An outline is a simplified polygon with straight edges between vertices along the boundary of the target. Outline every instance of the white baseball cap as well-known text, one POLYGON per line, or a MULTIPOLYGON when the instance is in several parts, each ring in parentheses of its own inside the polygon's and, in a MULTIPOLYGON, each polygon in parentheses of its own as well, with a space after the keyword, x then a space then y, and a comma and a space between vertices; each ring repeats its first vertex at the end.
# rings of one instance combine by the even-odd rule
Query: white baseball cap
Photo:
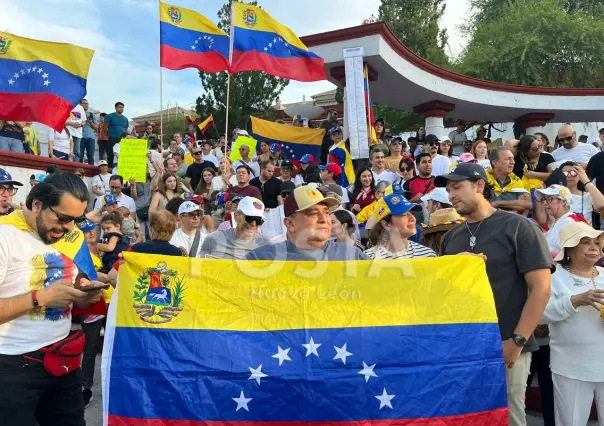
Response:
POLYGON ((189 201, 185 201, 185 202, 181 204, 179 208, 178 213, 180 215, 187 213, 190 213, 196 211, 200 211, 200 209, 199 205, 193 202, 189 201))
POLYGON ((568 188, 560 185, 552 185, 547 188, 543 189, 536 189, 535 196, 538 201, 547 196, 553 196, 566 201, 568 206, 570 206, 572 202, 572 194, 568 188))
POLYGON ((254 197, 247 196, 240 200, 237 210, 242 212, 245 216, 252 217, 258 217, 265 218, 264 212, 265 210, 265 206, 262 201, 254 197))
POLYGON ((430 200, 441 203, 442 204, 446 204, 450 205, 452 203, 449 199, 447 190, 443 187, 439 187, 434 189, 429 193, 421 197, 421 201, 426 203, 430 200))
POLYGON ((439 138, 439 143, 443 143, 446 142, 451 143, 451 139, 447 136, 443 136, 439 138))

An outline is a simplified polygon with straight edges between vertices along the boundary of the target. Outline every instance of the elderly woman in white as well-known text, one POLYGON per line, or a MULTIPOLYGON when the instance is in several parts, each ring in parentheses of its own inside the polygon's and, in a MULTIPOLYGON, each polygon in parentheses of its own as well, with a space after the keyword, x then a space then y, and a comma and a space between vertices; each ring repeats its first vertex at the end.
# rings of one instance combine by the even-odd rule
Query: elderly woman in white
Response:
POLYGON ((554 387, 555 423, 564 426, 585 426, 589 419, 592 403, 595 399, 598 411, 600 426, 604 426, 604 322, 601 317, 601 308, 604 303, 604 269, 595 266, 596 262, 602 257, 603 231, 596 231, 584 222, 573 222, 560 229, 561 250, 554 260, 559 262, 556 271, 552 276, 552 292, 543 317, 543 323, 550 325, 551 368, 554 387))

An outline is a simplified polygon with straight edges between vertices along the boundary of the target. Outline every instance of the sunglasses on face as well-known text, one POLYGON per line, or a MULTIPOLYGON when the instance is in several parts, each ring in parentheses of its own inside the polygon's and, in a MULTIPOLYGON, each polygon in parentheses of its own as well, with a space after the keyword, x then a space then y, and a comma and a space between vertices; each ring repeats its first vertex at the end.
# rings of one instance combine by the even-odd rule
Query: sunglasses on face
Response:
POLYGON ((567 170, 569 171, 564 171, 562 172, 564 176, 569 177, 574 177, 578 176, 578 172, 575 170, 567 170))
POLYGON ((192 219, 196 218, 200 218, 201 217, 201 213, 197 212, 198 213, 193 212, 195 213, 185 213, 181 216, 187 217, 192 219))
POLYGON ((49 206, 50 211, 56 216, 57 220, 58 223, 62 225, 68 224, 72 222, 76 223, 76 224, 84 222, 87 218, 83 215, 79 217, 73 217, 71 216, 58 213, 51 207, 49 206))
POLYGON ((401 172, 406 172, 414 170, 406 167, 403 167, 401 168, 400 169, 401 172))
POLYGON ((264 222, 264 220, 260 217, 249 216, 245 216, 245 221, 249 224, 256 224, 257 226, 261 226, 264 222))
POLYGON ((436 142, 431 142, 428 144, 430 147, 437 146, 438 146, 438 143, 436 142))
POLYGON ((570 136, 563 138, 559 138, 559 143, 571 142, 573 138, 572 134, 571 136, 570 136))
POLYGON ((193 152, 192 155, 196 156, 194 155, 200 155, 203 153, 200 151, 195 151, 197 152, 193 152))

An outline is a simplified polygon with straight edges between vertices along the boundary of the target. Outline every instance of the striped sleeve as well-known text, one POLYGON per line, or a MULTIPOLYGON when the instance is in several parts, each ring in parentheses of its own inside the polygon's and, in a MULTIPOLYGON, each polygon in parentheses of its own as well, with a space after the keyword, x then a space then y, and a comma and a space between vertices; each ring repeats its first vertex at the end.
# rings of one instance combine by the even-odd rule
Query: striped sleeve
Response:
POLYGON ((418 258, 437 257, 436 253, 431 249, 427 247, 417 243, 409 241, 412 248, 414 258, 418 258))

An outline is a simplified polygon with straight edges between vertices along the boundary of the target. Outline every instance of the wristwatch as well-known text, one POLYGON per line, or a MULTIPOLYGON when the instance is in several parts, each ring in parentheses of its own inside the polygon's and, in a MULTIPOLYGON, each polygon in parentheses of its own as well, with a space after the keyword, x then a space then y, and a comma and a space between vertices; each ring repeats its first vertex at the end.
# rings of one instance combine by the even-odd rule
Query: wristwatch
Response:
POLYGON ((32 305, 34 310, 40 309, 41 307, 38 298, 38 292, 37 290, 33 290, 32 293, 32 305))
POLYGON ((519 334, 512 334, 512 337, 511 337, 515 344, 520 347, 524 347, 527 342, 527 340, 523 335, 519 334))

